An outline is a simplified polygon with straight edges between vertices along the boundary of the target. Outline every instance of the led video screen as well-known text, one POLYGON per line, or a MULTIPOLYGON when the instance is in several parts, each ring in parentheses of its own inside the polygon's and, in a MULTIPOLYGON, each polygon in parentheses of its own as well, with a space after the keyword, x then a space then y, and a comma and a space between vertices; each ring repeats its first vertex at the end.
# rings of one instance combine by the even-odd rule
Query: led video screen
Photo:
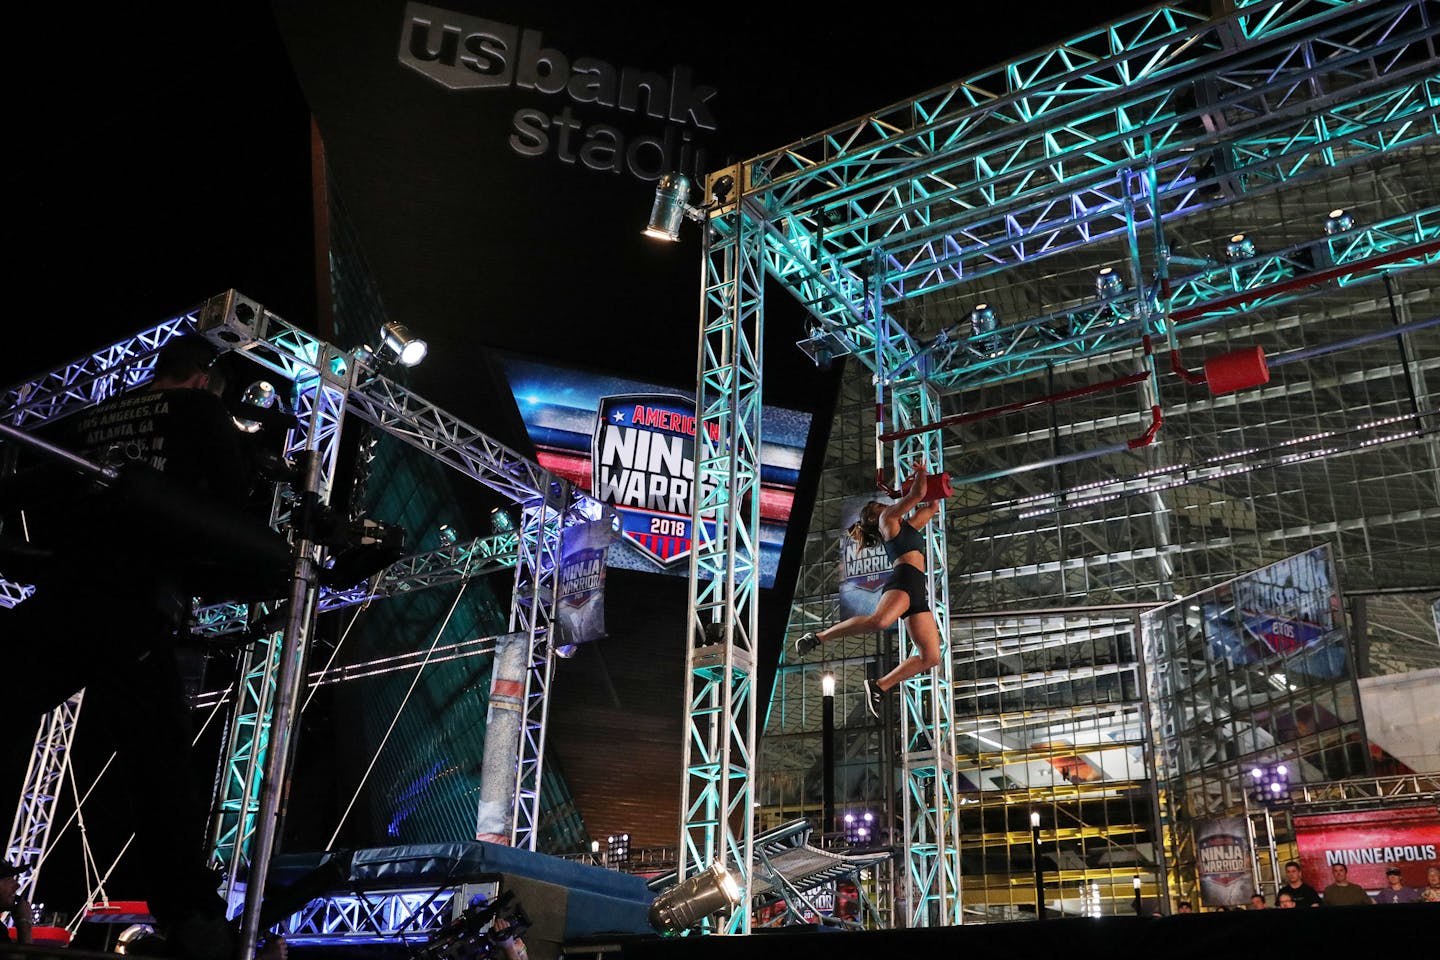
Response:
MULTIPOLYGON (((500 359, 513 396, 541 465, 618 510, 622 535, 609 551, 609 567, 687 576, 692 537, 691 496, 694 485, 694 396, 690 392, 598 373, 558 367, 508 355, 500 359)), ((772 587, 784 543, 811 423, 810 414, 766 405, 762 410, 760 464, 760 586, 772 587)))

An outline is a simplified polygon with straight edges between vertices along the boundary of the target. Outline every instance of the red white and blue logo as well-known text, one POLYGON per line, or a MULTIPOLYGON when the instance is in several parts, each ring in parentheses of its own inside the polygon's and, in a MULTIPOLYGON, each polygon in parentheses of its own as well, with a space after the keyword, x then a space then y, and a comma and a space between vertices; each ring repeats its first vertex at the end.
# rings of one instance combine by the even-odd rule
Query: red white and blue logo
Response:
POLYGON ((621 521, 621 535, 662 566, 669 567, 690 555, 692 537, 692 496, 695 482, 694 441, 697 422, 692 398, 680 395, 658 394, 623 394, 600 398, 592 448, 592 496, 616 506, 621 521))

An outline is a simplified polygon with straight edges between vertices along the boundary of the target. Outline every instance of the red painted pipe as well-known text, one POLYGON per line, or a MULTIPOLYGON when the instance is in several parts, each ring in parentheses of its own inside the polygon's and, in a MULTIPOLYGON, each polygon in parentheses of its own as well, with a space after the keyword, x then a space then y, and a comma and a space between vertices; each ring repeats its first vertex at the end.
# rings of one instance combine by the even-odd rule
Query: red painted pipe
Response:
MULTIPOLYGON (((1290 290, 1322 283, 1335 278, 1411 257, 1421 256, 1440 251, 1440 240, 1434 240, 1349 264, 1299 276, 1267 286, 1245 291, 1218 300, 1195 305, 1173 313, 1170 318, 1172 323, 1181 323, 1217 309, 1221 309, 1290 290)), ((1168 288, 1163 292, 1168 301, 1168 288)))
MULTIPOLYGON (((1111 380, 1082 386, 1038 397, 1008 403, 970 413, 954 415, 922 426, 880 435, 881 442, 888 442, 943 427, 975 422, 1003 413, 1015 411, 1041 405, 1052 404, 1108 390, 1142 382, 1150 376, 1149 371, 1143 370, 1111 380)), ((1151 340, 1148 335, 1143 338, 1144 353, 1148 357, 1151 353, 1151 340)))
POLYGON ((1127 441, 1127 447, 1133 450, 1150 444, 1161 427, 1163 422, 1163 415, 1159 405, 1153 405, 1151 409, 1152 421, 1145 433, 1140 436, 1127 441))

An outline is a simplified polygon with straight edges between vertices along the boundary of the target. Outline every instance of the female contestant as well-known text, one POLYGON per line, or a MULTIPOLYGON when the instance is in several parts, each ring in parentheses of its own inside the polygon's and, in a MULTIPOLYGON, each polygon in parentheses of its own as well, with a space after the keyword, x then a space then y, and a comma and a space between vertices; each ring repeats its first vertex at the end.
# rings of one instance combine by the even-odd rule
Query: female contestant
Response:
POLYGON ((817 633, 805 633, 795 643, 796 654, 803 655, 833 639, 879 632, 902 618, 919 651, 877 680, 865 680, 866 703, 871 714, 877 717, 884 695, 907 679, 938 664, 941 639, 928 601, 924 526, 936 515, 939 505, 923 501, 928 480, 924 464, 918 465, 908 492, 892 505, 870 500, 861 510, 860 517, 846 532, 862 548, 882 543, 893 567, 874 613, 850 618, 817 633))

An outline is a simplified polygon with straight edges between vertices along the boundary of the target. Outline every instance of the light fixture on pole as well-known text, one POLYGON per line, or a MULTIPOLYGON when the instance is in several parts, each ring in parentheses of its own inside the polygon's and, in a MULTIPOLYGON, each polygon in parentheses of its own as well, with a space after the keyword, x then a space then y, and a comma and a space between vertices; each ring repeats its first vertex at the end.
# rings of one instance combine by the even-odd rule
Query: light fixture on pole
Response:
POLYGON ((274 387, 269 381, 257 380, 249 385, 243 393, 240 401, 242 410, 253 410, 257 415, 253 418, 241 415, 232 416, 232 420, 237 428, 246 433, 257 433, 264 424, 262 418, 263 411, 273 410, 277 407, 278 396, 274 387))
POLYGON ((1133 896, 1133 908, 1136 916, 1142 915, 1143 906, 1141 894, 1141 879, 1139 875, 1132 876, 1133 896))
POLYGON ((1040 857, 1040 814, 1036 811, 1032 811, 1030 815, 1035 896, 1035 905, 1036 917, 1041 920, 1045 919, 1045 903, 1043 883, 1043 870, 1040 857))
POLYGON ((649 909, 649 921, 656 930, 665 934, 682 933, 701 922, 705 917, 732 909, 739 903, 741 896, 738 884, 718 860, 709 868, 684 880, 657 896, 649 909))
POLYGON ((380 329, 380 338, 382 345, 401 366, 412 367, 420 363, 428 353, 428 344, 424 340, 417 337, 403 324, 393 321, 387 321, 380 329))
POLYGON ((826 673, 822 677, 822 836, 833 834, 836 828, 834 812, 834 718, 835 678, 833 674, 826 673))

